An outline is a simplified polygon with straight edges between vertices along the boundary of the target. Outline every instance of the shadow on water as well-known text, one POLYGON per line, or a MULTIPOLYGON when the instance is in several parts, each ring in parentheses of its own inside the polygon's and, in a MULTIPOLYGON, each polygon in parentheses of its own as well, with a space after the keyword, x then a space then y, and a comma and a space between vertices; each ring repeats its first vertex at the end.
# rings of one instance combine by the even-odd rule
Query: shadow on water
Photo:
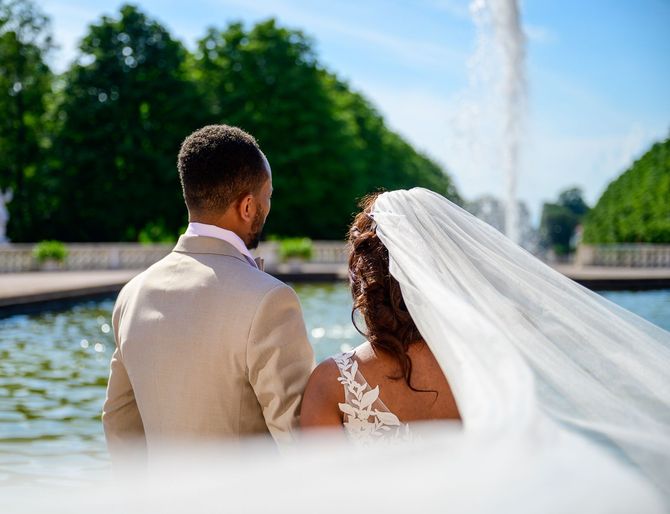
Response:
POLYGON ((100 293, 68 299, 47 300, 33 303, 5 306, 0 307, 0 320, 5 318, 22 314, 27 315, 37 315, 47 311, 54 312, 66 311, 83 303, 96 302, 100 302, 106 300, 114 300, 118 293, 100 293))

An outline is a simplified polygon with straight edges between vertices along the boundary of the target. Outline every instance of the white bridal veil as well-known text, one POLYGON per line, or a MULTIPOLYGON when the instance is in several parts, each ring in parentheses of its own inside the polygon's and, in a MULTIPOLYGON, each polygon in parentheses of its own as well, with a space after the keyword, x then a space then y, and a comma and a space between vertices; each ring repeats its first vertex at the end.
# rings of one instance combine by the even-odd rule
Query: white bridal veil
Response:
POLYGON ((450 382, 463 420, 464 430, 508 432, 549 443, 562 432, 581 432, 611 450, 620 460, 634 465, 670 496, 670 333, 599 296, 553 270, 488 225, 435 192, 418 188, 384 193, 377 198, 371 215, 377 224, 377 232, 389 253, 391 274, 399 281, 407 307, 450 382))

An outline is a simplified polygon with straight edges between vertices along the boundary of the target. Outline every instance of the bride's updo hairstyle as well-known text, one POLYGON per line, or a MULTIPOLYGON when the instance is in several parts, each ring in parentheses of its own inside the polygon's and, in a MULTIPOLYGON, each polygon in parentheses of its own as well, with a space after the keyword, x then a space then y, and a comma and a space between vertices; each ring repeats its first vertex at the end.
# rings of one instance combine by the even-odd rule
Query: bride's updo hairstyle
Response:
POLYGON ((380 193, 373 193, 363 198, 359 204, 362 211, 355 216, 348 233, 349 253, 348 267, 353 300, 352 321, 357 330, 368 340, 375 350, 385 352, 396 359, 399 365, 400 375, 388 378, 397 379, 403 378, 411 390, 418 391, 411 384, 412 363, 407 353, 410 344, 423 339, 409 313, 403 299, 399 283, 389 272, 389 260, 388 251, 377 235, 375 221, 369 216, 373 206, 380 193), (365 321, 367 333, 362 332, 356 324, 355 311, 359 310, 365 321))

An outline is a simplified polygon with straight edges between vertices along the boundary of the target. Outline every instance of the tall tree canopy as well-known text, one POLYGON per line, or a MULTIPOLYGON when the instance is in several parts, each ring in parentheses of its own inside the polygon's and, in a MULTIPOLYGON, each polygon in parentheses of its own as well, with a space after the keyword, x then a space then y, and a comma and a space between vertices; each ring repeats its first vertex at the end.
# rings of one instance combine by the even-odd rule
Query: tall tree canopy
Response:
POLYGON ((266 154, 273 170, 273 182, 275 190, 272 214, 269 219, 268 230, 293 235, 307 234, 317 237, 341 235, 351 210, 352 199, 356 193, 356 178, 364 169, 352 160, 356 150, 356 141, 347 131, 346 122, 340 117, 323 84, 321 73, 309 40, 300 32, 277 27, 273 19, 255 26, 247 33, 240 24, 233 24, 223 31, 211 29, 199 43, 195 63, 195 73, 204 95, 212 107, 212 121, 239 126, 254 135, 266 154))
POLYGON ((39 199, 44 200, 39 194, 41 175, 45 162, 45 153, 48 143, 47 98, 51 91, 53 77, 45 61, 47 54, 53 47, 47 18, 30 0, 0 1, 0 189, 12 188, 13 199, 9 206, 10 216, 9 232, 13 239, 24 240, 31 237, 31 230, 39 221, 38 211, 41 205, 39 199))
MULTIPOLYGON (((21 81, 7 71, 0 78, 0 86, 12 94, 0 98, 0 125, 0 145, 11 152, 0 154, 0 166, 7 170, 0 183, 21 189, 26 176, 36 176, 29 201, 18 202, 15 206, 36 206, 32 215, 17 215, 24 227, 13 216, 9 234, 14 240, 59 239, 70 241, 149 240, 175 236, 187 221, 175 162, 181 141, 194 130, 207 123, 225 123, 241 127, 256 137, 271 163, 275 193, 266 233, 286 236, 305 235, 315 238, 342 239, 359 197, 374 190, 425 186, 462 202, 448 174, 387 127, 382 117, 361 94, 352 91, 349 86, 319 64, 312 41, 300 31, 281 27, 272 19, 248 28, 235 22, 223 29, 209 28, 192 54, 159 23, 133 5, 123 5, 116 17, 105 16, 90 26, 81 43, 79 57, 57 81, 56 92, 50 96, 51 76, 42 59, 49 45, 25 38, 22 44, 32 59, 21 81), (17 92, 31 111, 16 116, 17 92), (20 137, 32 143, 15 145, 20 137), (28 83, 34 86, 28 98, 28 83)), ((3 8, 0 36, 11 43, 9 26, 16 26, 22 11, 3 8)), ((35 34, 46 34, 46 20, 25 0, 11 3, 30 6, 35 34)), ((0 51, 9 56, 22 55, 2 39, 0 51)), ((18 56, 2 66, 18 66, 18 56)))
POLYGON ((559 255, 566 254, 573 250, 571 243, 577 226, 588 212, 589 208, 582 198, 582 191, 578 188, 570 188, 560 193, 557 203, 544 203, 542 213, 540 227, 541 242, 544 247, 551 248, 559 255))
POLYGON ((194 61, 194 75, 212 110, 212 120, 240 126, 254 135, 267 155, 274 172, 275 200, 267 231, 286 235, 308 235, 318 238, 341 238, 355 206, 356 198, 378 188, 395 188, 421 185, 457 197, 450 180, 437 165, 417 153, 412 147, 386 128, 382 119, 363 98, 319 66, 311 42, 302 32, 279 27, 273 19, 258 24, 247 32, 241 24, 233 24, 224 30, 209 29, 205 37, 199 41, 194 61))
POLYGON ((588 243, 670 243, 670 138, 653 145, 649 150, 626 171, 610 184, 585 220, 584 241, 588 243))
POLYGON ((50 219, 59 237, 68 240, 136 240, 141 229, 150 223, 160 223, 173 230, 186 223, 175 162, 180 142, 204 120, 202 104, 193 83, 188 79, 185 68, 186 52, 181 43, 172 38, 164 27, 132 6, 122 6, 118 19, 103 17, 99 23, 92 25, 81 43, 79 59, 66 74, 62 102, 59 108, 59 123, 54 145, 57 162, 52 170, 58 207, 50 219))

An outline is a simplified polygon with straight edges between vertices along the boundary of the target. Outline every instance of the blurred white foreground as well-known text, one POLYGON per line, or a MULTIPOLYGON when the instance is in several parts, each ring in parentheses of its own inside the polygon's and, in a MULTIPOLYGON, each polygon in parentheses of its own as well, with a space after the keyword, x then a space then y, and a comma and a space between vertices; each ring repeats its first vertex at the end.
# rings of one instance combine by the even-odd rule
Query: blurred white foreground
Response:
POLYGON ((554 441, 534 441, 509 435, 493 437, 466 435, 460 427, 433 424, 420 430, 418 440, 401 446, 356 449, 339 438, 322 437, 307 440, 280 454, 266 441, 251 441, 238 446, 213 446, 181 449, 153 457, 149 472, 132 469, 118 470, 119 479, 86 486, 36 487, 24 486, 3 490, 3 511, 9 513, 41 512, 74 514, 134 513, 265 512, 330 512, 475 513, 558 513, 575 512, 602 513, 663 513, 663 505, 659 493, 635 471, 620 464, 603 450, 579 437, 563 431, 554 441))

